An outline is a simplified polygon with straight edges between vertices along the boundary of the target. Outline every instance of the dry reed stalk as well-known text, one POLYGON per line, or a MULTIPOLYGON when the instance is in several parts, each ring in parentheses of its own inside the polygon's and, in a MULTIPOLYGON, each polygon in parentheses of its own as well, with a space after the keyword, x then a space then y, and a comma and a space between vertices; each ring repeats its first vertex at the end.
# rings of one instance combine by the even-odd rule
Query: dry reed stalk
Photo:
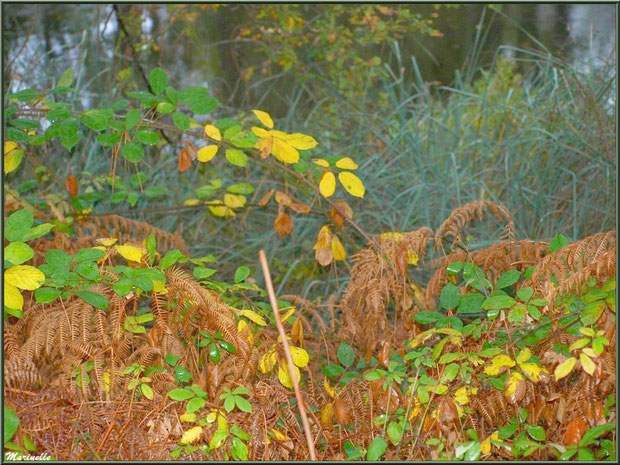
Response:
POLYGON ((269 268, 264 250, 259 250, 259 258, 265 279, 265 283, 276 322, 282 341, 290 377, 293 382, 295 394, 297 399, 297 403, 302 421, 311 460, 316 461, 316 455, 314 445, 314 441, 310 429, 299 384, 294 368, 292 357, 288 343, 286 334, 282 323, 272 282, 269 268))

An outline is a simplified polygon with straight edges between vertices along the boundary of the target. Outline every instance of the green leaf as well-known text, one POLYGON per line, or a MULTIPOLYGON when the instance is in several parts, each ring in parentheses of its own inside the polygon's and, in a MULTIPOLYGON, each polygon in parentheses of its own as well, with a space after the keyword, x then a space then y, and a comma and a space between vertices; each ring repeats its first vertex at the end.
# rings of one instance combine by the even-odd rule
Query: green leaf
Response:
POLYGON ((182 401, 190 399, 194 397, 195 395, 194 393, 186 389, 174 389, 168 392, 168 396, 173 400, 178 401, 182 401))
POLYGON ((615 423, 608 423, 601 425, 597 425, 585 432, 579 443, 579 447, 585 447, 594 443, 594 441, 607 432, 615 430, 615 423))
POLYGON ((446 380, 450 381, 454 379, 458 373, 460 367, 459 365, 455 363, 451 363, 445 367, 443 374, 443 376, 446 380))
POLYGON ((494 295, 486 298, 482 304, 481 308, 485 310, 496 310, 510 308, 516 303, 515 299, 507 295, 494 295))
POLYGON ((226 149, 226 153, 225 156, 229 163, 234 164, 232 165, 243 167, 247 166, 248 159, 246 154, 242 151, 238 149, 232 149, 228 148, 230 149, 226 149))
POLYGON ((48 233, 53 229, 54 225, 47 223, 43 223, 33 228, 26 232, 22 238, 23 241, 29 241, 36 238, 40 237, 48 233))
POLYGON ((224 402, 224 408, 229 414, 235 407, 235 396, 233 395, 227 395, 224 402))
POLYGON ((34 256, 34 252, 32 248, 25 243, 21 242, 12 242, 4 248, 4 259, 9 261, 14 265, 18 265, 23 263, 29 260, 34 256))
POLYGON ((156 95, 161 95, 168 84, 169 78, 166 72, 161 68, 154 68, 149 74, 148 80, 152 90, 156 95))
POLYGON ((120 142, 121 137, 120 133, 115 132, 111 133, 103 133, 98 135, 96 141, 101 145, 105 147, 112 146, 120 142))
POLYGON ((199 410, 205 406, 206 402, 204 398, 199 397, 195 397, 189 401, 186 406, 186 412, 189 413, 193 413, 199 410))
POLYGON ((481 451, 481 443, 478 441, 474 441, 471 447, 465 452, 464 457, 464 461, 477 461, 480 455, 481 451))
POLYGON ((169 102, 164 101, 157 104, 157 111, 161 114, 168 114, 172 113, 176 110, 176 106, 173 104, 169 102))
POLYGON ((178 356, 175 355, 171 353, 167 353, 164 358, 164 361, 169 364, 169 365, 174 366, 177 364, 178 360, 178 356))
POLYGON ((239 184, 234 184, 227 187, 226 189, 229 193, 245 195, 249 195, 253 193, 255 189, 254 188, 251 184, 247 183, 237 183, 239 184))
POLYGON ((17 430, 19 426, 19 419, 15 412, 10 408, 4 405, 4 421, 3 425, 4 433, 3 432, 4 443, 6 443, 12 439, 17 430))
POLYGON ((159 266, 163 270, 164 270, 175 264, 175 263, 181 259, 186 259, 187 257, 181 253, 181 251, 177 249, 173 249, 168 251, 161 260, 159 266))
POLYGON ((207 89, 200 87, 189 87, 191 88, 184 89, 179 92, 179 97, 182 102, 190 107, 191 111, 196 114, 207 114, 214 110, 218 107, 219 103, 216 99, 209 97, 207 89))
POLYGON ((481 311, 481 307, 484 300, 484 296, 477 292, 472 292, 467 294, 463 295, 457 309, 457 314, 467 314, 478 313, 481 311))
POLYGON ((61 290, 47 287, 41 287, 36 289, 34 295, 35 293, 35 298, 37 303, 49 303, 53 301, 61 294, 61 290))
POLYGON ((233 459, 241 461, 248 461, 248 450, 247 446, 241 439, 237 437, 233 437, 230 451, 233 459))
POLYGON ((522 322, 525 318, 526 314, 526 306, 523 304, 518 304, 511 310, 508 316, 508 321, 513 324, 522 322))
POLYGON ((67 68, 63 73, 59 79, 56 88, 69 87, 70 87, 73 81, 74 75, 74 70, 71 68, 67 68))
POLYGON ((75 268, 75 272, 81 276, 85 278, 90 280, 95 281, 99 278, 99 270, 96 264, 91 262, 84 262, 86 263, 81 263, 75 268))
POLYGON ((246 395, 249 393, 249 389, 246 388, 242 386, 239 386, 232 391, 233 394, 238 395, 246 395))
POLYGON ((549 246, 549 251, 552 253, 557 251, 561 249, 568 244, 569 244, 569 240, 563 235, 562 234, 558 234, 550 241, 549 246))
POLYGON ((101 250, 92 248, 87 248, 81 250, 74 256, 72 261, 76 263, 88 262, 89 261, 93 262, 105 256, 105 252, 101 250))
POLYGON ((233 424, 229 429, 230 433, 236 436, 241 439, 246 441, 251 439, 251 436, 237 425, 233 424))
POLYGON ((206 279, 212 276, 216 273, 217 273, 217 270, 215 269, 204 267, 198 266, 200 267, 195 267, 193 271, 193 276, 197 279, 206 279))
POLYGON ((377 436, 379 437, 375 437, 369 446, 366 456, 366 460, 372 461, 376 461, 381 458, 385 451, 388 445, 384 438, 377 436))
POLYGON ((99 110, 90 110, 85 112, 81 115, 80 120, 84 125, 93 130, 100 131, 106 129, 108 126, 108 119, 105 113, 99 110))
POLYGON ((239 283, 244 281, 250 274, 250 269, 246 266, 241 266, 236 269, 236 270, 234 274, 234 279, 235 283, 239 283))
POLYGON ((351 367, 354 361, 355 357, 355 353, 353 348, 349 345, 345 343, 341 343, 338 348, 337 352, 337 356, 340 363, 347 368, 351 367))
POLYGON ((324 375, 330 378, 333 378, 343 373, 345 370, 342 366, 334 364, 330 364, 323 367, 323 371, 324 375))
POLYGON ((159 134, 153 131, 147 130, 140 130, 135 133, 135 138, 140 142, 145 145, 155 145, 159 142, 160 138, 159 134))
POLYGON ((393 445, 397 445, 401 441, 403 434, 403 429, 401 424, 393 421, 388 425, 387 431, 387 435, 393 445))
POLYGON ((545 441, 546 439, 546 433, 544 429, 540 426, 527 424, 526 426, 525 424, 525 429, 532 439, 539 441, 545 441))
POLYGON ((221 356, 221 352, 218 346, 214 343, 212 343, 209 348, 209 359, 215 363, 219 362, 221 356))
POLYGON ((249 401, 244 398, 240 396, 235 395, 234 397, 236 406, 242 411, 248 413, 252 412, 252 405, 249 401))
POLYGON ((527 302, 532 297, 533 293, 533 289, 530 287, 520 288, 516 293, 517 297, 523 301, 523 302, 527 302))
POLYGON ((422 311, 414 314, 414 320, 418 323, 422 325, 426 325, 435 323, 444 317, 439 312, 429 311, 422 311))
POLYGON ((40 93, 34 89, 26 89, 13 94, 13 96, 18 99, 16 100, 23 101, 27 101, 32 100, 39 97, 40 93))
POLYGON ((498 434, 499 439, 504 440, 509 439, 517 430, 519 425, 516 423, 512 423, 500 428, 498 434))
POLYGON ((443 287, 440 296, 440 304, 442 308, 447 310, 456 308, 459 303, 461 299, 461 294, 459 288, 452 284, 448 284, 443 287))
POLYGON ((125 126, 126 130, 130 130, 134 128, 139 122, 141 118, 141 114, 139 110, 135 109, 132 109, 128 110, 125 116, 125 126))
POLYGON ((121 297, 123 297, 129 294, 133 287, 133 285, 132 281, 126 278, 122 278, 112 286, 115 293, 121 297))
POLYGON ((589 326, 595 324, 598 320, 606 307, 605 301, 595 301, 584 308, 581 314, 581 322, 585 325, 589 326))
POLYGON ((107 298, 101 294, 89 291, 82 291, 75 294, 87 303, 97 308, 105 310, 108 306, 109 302, 107 298))
POLYGON ((236 349, 234 345, 227 341, 220 341, 219 344, 221 348, 229 352, 230 353, 234 354, 236 353, 236 349))
POLYGON ((462 270, 463 266, 463 262, 453 262, 448 265, 446 269, 446 273, 454 275, 457 274, 462 270))
POLYGON ((520 277, 521 273, 516 270, 508 270, 501 275, 496 284, 494 289, 503 289, 512 285, 518 281, 520 277))
POLYGON ((152 388, 148 385, 144 383, 143 382, 140 386, 140 389, 143 395, 148 399, 153 399, 154 394, 152 388))
POLYGON ((191 119, 185 114, 181 112, 177 111, 175 111, 172 115, 173 122, 175 126, 179 129, 184 131, 189 129, 190 127, 191 119))
POLYGON ((22 241, 26 234, 30 231, 33 221, 33 216, 29 211, 22 209, 11 214, 6 221, 5 226, 5 238, 10 241, 22 241))
POLYGON ((136 163, 142 160, 144 156, 144 150, 143 146, 137 143, 133 142, 128 142, 123 145, 121 149, 121 155, 129 161, 136 163))

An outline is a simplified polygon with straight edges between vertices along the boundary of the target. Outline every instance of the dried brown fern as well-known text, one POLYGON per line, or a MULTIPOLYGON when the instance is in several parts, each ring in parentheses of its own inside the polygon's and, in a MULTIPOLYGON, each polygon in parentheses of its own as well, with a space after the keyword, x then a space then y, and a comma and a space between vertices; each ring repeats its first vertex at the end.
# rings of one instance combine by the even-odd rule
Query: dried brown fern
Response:
POLYGON ((514 226, 512 218, 509 212, 506 208, 491 201, 483 200, 478 200, 466 204, 454 210, 450 215, 442 224, 436 232, 434 240, 436 250, 440 250, 443 246, 443 241, 451 236, 453 245, 462 242, 461 234, 464 228, 474 220, 481 220, 485 213, 489 212, 493 215, 500 221, 507 222, 503 234, 508 240, 514 240, 514 226))

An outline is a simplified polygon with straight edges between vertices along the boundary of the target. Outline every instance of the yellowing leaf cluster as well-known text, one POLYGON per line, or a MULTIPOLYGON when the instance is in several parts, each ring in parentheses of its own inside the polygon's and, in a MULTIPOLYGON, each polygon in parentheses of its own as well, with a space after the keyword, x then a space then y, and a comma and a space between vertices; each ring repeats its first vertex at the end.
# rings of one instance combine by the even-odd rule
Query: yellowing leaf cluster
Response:
POLYGON ((23 156, 23 150, 19 148, 18 144, 11 140, 5 140, 4 145, 4 169, 5 175, 13 171, 18 168, 22 160, 23 156))
POLYGON ((323 266, 327 266, 333 261, 331 260, 341 261, 345 260, 347 255, 344 247, 336 234, 332 233, 327 225, 325 225, 320 229, 317 240, 314 246, 315 252, 315 257, 319 264, 323 266))

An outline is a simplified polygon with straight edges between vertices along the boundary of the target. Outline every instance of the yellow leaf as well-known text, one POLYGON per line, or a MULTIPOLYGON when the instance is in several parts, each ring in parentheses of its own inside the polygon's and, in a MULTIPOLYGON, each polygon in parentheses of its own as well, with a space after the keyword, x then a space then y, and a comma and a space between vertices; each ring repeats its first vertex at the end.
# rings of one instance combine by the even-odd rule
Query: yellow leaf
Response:
POLYGON ((259 110, 252 110, 252 111, 257 118, 262 124, 268 128, 273 128, 274 124, 274 123, 270 115, 266 112, 259 110))
POLYGON ((272 137, 271 131, 268 131, 262 128, 256 127, 252 127, 251 130, 256 136, 262 139, 267 139, 271 137, 272 137))
POLYGON ((199 199, 193 198, 189 198, 191 199, 186 199, 183 204, 185 206, 194 206, 199 204, 199 199))
POLYGON ((139 263, 145 251, 143 249, 130 245, 116 245, 115 248, 119 254, 129 261, 137 262, 139 263))
POLYGON ((228 424, 226 416, 219 411, 217 413, 217 430, 223 431, 227 431, 228 429, 228 424))
MULTIPOLYGON (((285 360, 281 360, 278 369, 278 377, 282 385, 288 388, 293 389, 293 381, 291 380, 287 364, 285 360)), ((293 367, 298 381, 300 378, 300 371, 298 367, 294 365, 293 367)))
POLYGON ((358 168, 358 165, 349 157, 345 157, 338 160, 335 165, 339 168, 341 169, 354 170, 358 168))
POLYGON ((302 348, 291 346, 290 348, 292 360, 295 365, 301 368, 305 367, 309 361, 309 356, 306 350, 302 348))
POLYGON ((407 252, 407 260, 410 265, 417 266, 419 261, 419 257, 417 254, 414 250, 408 249, 407 252))
POLYGON ((181 444, 189 444, 195 442, 201 437, 202 433, 202 427, 198 426, 196 426, 185 432, 182 437, 180 441, 181 444))
POLYGON ((459 404, 461 405, 465 405, 469 403, 469 391, 467 386, 463 386, 456 391, 454 395, 454 401, 459 404))
POLYGON ((518 372, 514 372, 509 375, 506 383, 505 394, 506 397, 510 398, 515 395, 520 383, 524 380, 523 376, 518 372))
POLYGON ((224 201, 225 205, 231 208, 242 208, 245 206, 246 202, 246 197, 242 195, 230 194, 229 195, 228 193, 224 195, 224 201))
POLYGON ((287 134, 283 139, 295 148, 299 150, 308 150, 313 148, 318 145, 317 141, 311 136, 299 133, 295 133, 291 134, 287 134))
POLYGON ((110 392, 111 384, 111 376, 110 372, 106 370, 106 371, 103 372, 102 379, 102 387, 104 392, 110 392))
POLYGON ((333 421, 334 413, 334 408, 332 402, 327 402, 320 410, 320 422, 323 427, 331 429, 333 421))
POLYGON ((582 348, 582 352, 592 358, 598 358, 600 354, 596 353, 591 347, 587 347, 583 349, 582 348))
POLYGON ((152 280, 153 284, 153 292, 158 293, 160 293, 164 291, 165 289, 165 282, 160 280, 152 280))
POLYGON ((6 282, 4 284, 4 305, 10 309, 19 310, 23 308, 24 301, 21 292, 13 285, 6 282))
POLYGON ((289 135, 289 134, 286 133, 282 131, 276 130, 271 130, 267 133, 271 136, 282 141, 286 142, 289 135))
POLYGON ((278 160, 288 164, 296 163, 299 159, 299 152, 293 146, 286 142, 279 139, 274 138, 273 142, 273 146, 271 152, 278 160))
POLYGON ((236 214, 233 210, 228 207, 224 205, 220 205, 222 206, 210 206, 208 207, 210 212, 215 216, 220 217, 234 217, 236 214))
POLYGON ((6 140, 4 144, 4 154, 5 156, 13 150, 17 148, 18 147, 17 143, 11 140, 6 140))
POLYGON ((213 409, 212 409, 210 413, 206 416, 206 420, 208 424, 214 423, 217 418, 218 414, 217 410, 213 409))
POLYGON ((201 148, 197 151, 197 157, 198 161, 203 162, 209 162, 217 154, 219 147, 218 145, 208 145, 201 148))
POLYGON ((329 246, 331 239, 331 233, 329 227, 326 225, 324 225, 319 232, 316 244, 314 245, 314 249, 320 248, 324 248, 329 246))
POLYGON ((205 134, 210 138, 216 141, 221 141, 222 137, 220 132, 218 128, 213 125, 207 124, 205 127, 205 134))
POLYGON ((555 382, 567 376, 572 371, 576 364, 577 360, 575 357, 572 357, 561 363, 555 368, 554 372, 555 382))
POLYGON ((109 247, 115 243, 116 243, 118 239, 116 238, 110 237, 112 238, 100 238, 96 239, 96 242, 106 247, 109 247))
POLYGON ((365 194, 365 188, 362 182, 354 173, 346 172, 339 172, 338 178, 341 183, 350 195, 361 198, 363 198, 365 194))
POLYGON ((276 440, 281 441, 286 441, 287 437, 284 434, 278 430, 274 428, 272 428, 271 431, 273 434, 276 440))
POLYGON ((19 167, 23 158, 23 150, 14 150, 4 155, 4 172, 7 174, 13 171, 19 167))
POLYGON ((182 422, 192 422, 196 421, 196 414, 194 413, 186 413, 179 416, 179 420, 182 422))
POLYGON ((328 198, 334 194, 336 185, 335 177, 332 172, 326 171, 322 176, 319 185, 319 191, 324 197, 328 198))
POLYGON ((403 237, 402 233, 396 232, 385 232, 380 235, 380 239, 383 241, 392 240, 397 240, 399 241, 403 239, 403 237))
POLYGON ((519 364, 522 364, 528 361, 531 357, 531 351, 527 348, 526 348, 519 352, 519 353, 516 358, 516 362, 519 364))
MULTIPOLYGON (((289 318, 293 315, 295 311, 295 307, 291 307, 287 312, 281 319, 282 322, 286 322, 288 318, 289 318)), ((280 310, 284 310, 286 309, 282 309, 280 310)))
POLYGON ((13 266, 5 270, 4 275, 5 283, 9 283, 19 289, 30 290, 34 290, 40 287, 45 279, 45 275, 41 271, 34 267, 29 265, 16 265, 18 266, 13 266))
POLYGON ((247 317, 249 319, 255 323, 261 326, 265 326, 268 324, 267 323, 263 317, 257 313, 251 310, 244 309, 239 312, 239 315, 247 317))
POLYGON ((329 396, 333 398, 335 395, 334 389, 331 386, 327 378, 325 376, 324 379, 323 385, 325 390, 328 394, 329 396))
POLYGON ((331 165, 329 163, 327 160, 320 158, 316 158, 318 159, 313 159, 312 162, 319 166, 327 168, 331 165))
POLYGON ((596 369, 596 365, 593 361, 589 356, 582 352, 580 355, 580 360, 583 370, 590 375, 593 375, 596 369))
POLYGON ((258 368, 261 372, 265 374, 270 372, 274 367, 277 361, 277 355, 275 350, 271 348, 271 350, 264 354, 259 360, 258 368))
POLYGON ((522 371, 532 382, 536 383, 541 380, 542 377, 547 375, 548 373, 547 369, 535 363, 523 363, 519 365, 519 366, 522 371))
POLYGON ((344 247, 339 239, 335 234, 332 237, 331 247, 333 258, 338 261, 344 261, 347 255, 344 247))
POLYGON ((491 365, 485 368, 484 373, 490 376, 496 376, 506 368, 510 368, 515 366, 515 362, 507 355, 503 354, 495 357, 491 360, 491 365))

